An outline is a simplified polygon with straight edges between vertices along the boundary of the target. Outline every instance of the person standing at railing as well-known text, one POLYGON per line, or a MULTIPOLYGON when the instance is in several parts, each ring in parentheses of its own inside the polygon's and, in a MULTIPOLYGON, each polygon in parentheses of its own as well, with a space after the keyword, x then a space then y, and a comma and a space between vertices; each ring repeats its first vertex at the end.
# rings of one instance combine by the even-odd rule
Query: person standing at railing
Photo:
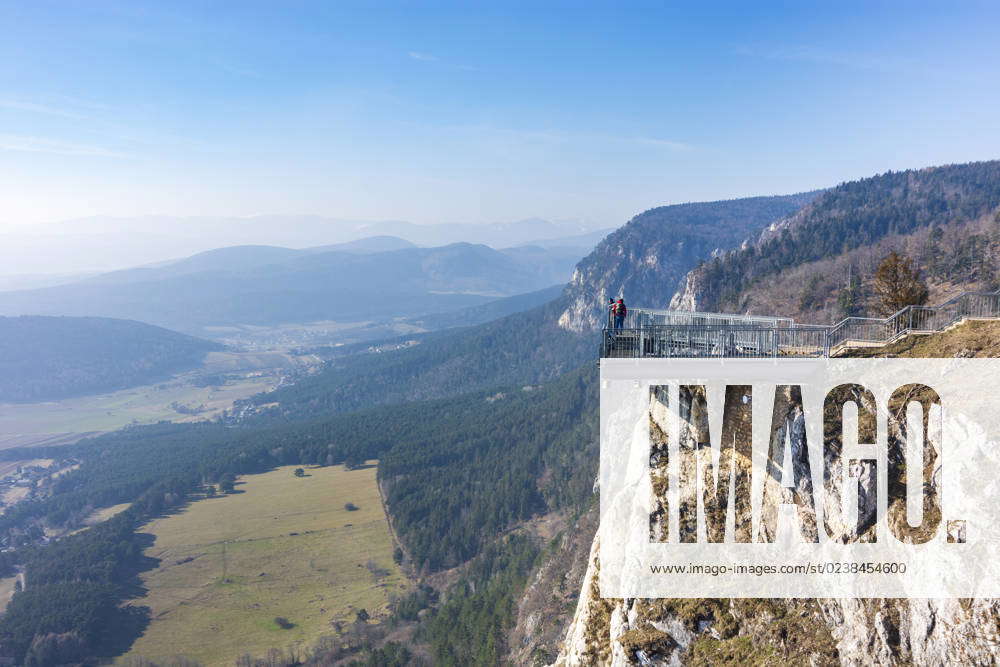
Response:
POLYGON ((626 319, 627 310, 626 306, 622 298, 618 298, 618 302, 614 304, 614 328, 619 329, 623 328, 625 317, 626 319))
POLYGON ((608 307, 606 327, 607 329, 613 328, 614 319, 615 315, 616 304, 614 298, 608 298, 608 307))

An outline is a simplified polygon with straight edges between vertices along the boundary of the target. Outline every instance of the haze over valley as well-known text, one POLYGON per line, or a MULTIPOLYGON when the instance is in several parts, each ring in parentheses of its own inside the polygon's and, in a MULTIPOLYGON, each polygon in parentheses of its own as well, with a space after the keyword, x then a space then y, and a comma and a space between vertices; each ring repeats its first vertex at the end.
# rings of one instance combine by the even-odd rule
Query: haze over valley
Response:
POLYGON ((0 228, 0 280, 11 280, 15 276, 67 276, 109 271, 169 261, 227 246, 256 245, 278 246, 298 249, 347 244, 374 237, 387 236, 396 237, 416 246, 430 247, 462 242, 488 245, 495 248, 556 243, 570 247, 592 247, 611 229, 608 223, 566 221, 554 222, 537 218, 527 218, 519 221, 478 224, 459 223, 417 224, 401 221, 351 221, 319 216, 260 215, 238 218, 148 216, 127 218, 95 217, 27 225, 8 219, 0 228))
MULTIPOLYGON (((1000 158, 997 8, 986 4, 687 5, 274 2, 213 3, 103 0, 86 3, 0 2, 0 372, 0 665, 166 667, 656 667, 660 666, 996 664, 1000 599, 746 598, 748 587, 727 598, 608 598, 602 583, 618 575, 601 505, 625 496, 608 488, 607 452, 651 475, 628 492, 657 503, 614 526, 651 540, 671 537, 666 510, 709 508, 710 484, 681 485, 679 506, 659 492, 702 476, 719 425, 684 394, 673 412, 653 375, 699 364, 799 369, 940 357, 953 369, 1000 356, 1000 158), (623 385, 638 411, 610 416, 641 455, 628 457, 606 433, 608 370, 636 373, 623 385)), ((734 393, 744 422, 719 447, 719 469, 749 470, 771 442, 769 464, 748 478, 767 517, 780 516, 777 544, 731 545, 784 551, 787 497, 817 533, 819 501, 856 487, 858 503, 841 517, 845 530, 800 546, 834 550, 883 531, 878 502, 886 504, 890 533, 911 521, 903 488, 913 421, 892 395, 889 420, 860 418, 870 402, 857 385, 843 385, 858 408, 858 442, 827 428, 805 443, 805 410, 793 387, 760 395, 734 393), (873 463, 867 443, 872 420, 889 428, 888 448, 873 463), (771 413, 773 438, 759 440, 756 413, 771 413), (857 456, 837 480, 836 456, 857 456), (787 441, 789 467, 774 454, 787 441)), ((957 520, 946 505, 925 502, 920 521, 943 525, 935 539, 958 555, 985 548, 972 511, 957 520)), ((952 483, 924 437, 924 501, 952 483)), ((824 418, 849 415, 844 402, 826 400, 824 418)), ((702 522, 717 554, 718 512, 702 522)), ((876 577, 905 575, 891 562, 876 577)), ((994 460, 986 445, 969 452, 994 460)))

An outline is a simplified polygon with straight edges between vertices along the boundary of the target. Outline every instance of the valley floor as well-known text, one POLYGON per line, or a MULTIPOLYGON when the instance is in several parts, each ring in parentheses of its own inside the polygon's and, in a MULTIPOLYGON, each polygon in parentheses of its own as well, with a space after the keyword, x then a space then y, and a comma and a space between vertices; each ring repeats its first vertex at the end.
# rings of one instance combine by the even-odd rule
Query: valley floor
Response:
POLYGON ((234 493, 195 501, 182 512, 152 521, 142 529, 156 540, 145 552, 159 564, 141 576, 148 593, 130 604, 150 606, 152 622, 127 655, 155 660, 182 654, 205 665, 230 665, 243 654, 262 656, 271 648, 285 648, 296 644, 308 649, 320 636, 333 635, 338 624, 351 625, 362 608, 375 620, 386 614, 390 596, 404 594, 410 585, 393 560, 393 543, 377 489, 375 465, 352 471, 337 467, 307 468, 303 477, 293 475, 295 466, 286 466, 264 474, 241 477, 234 493))
POLYGON ((318 362, 316 358, 280 352, 211 352, 198 370, 182 374, 160 383, 140 386, 109 393, 45 402, 0 405, 0 449, 28 446, 50 446, 68 444, 87 436, 114 430, 132 423, 148 424, 163 420, 182 422, 210 419, 231 408, 234 402, 272 389, 280 383, 284 375, 293 370, 306 368, 318 362), (224 377, 224 381, 204 386, 201 378, 207 374, 224 377))

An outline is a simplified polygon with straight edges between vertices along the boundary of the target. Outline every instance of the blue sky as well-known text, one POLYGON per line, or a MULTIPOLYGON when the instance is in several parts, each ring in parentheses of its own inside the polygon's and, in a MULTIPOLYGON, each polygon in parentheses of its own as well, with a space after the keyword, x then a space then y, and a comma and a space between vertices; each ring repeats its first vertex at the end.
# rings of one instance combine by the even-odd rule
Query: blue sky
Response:
POLYGON ((0 2, 0 226, 90 215, 249 215, 261 213, 312 213, 352 219, 404 219, 419 222, 488 222, 536 216, 618 225, 640 210, 666 203, 801 191, 893 169, 1000 157, 1000 4, 832 3, 818 9, 807 4, 693 4, 239 2, 0 2))

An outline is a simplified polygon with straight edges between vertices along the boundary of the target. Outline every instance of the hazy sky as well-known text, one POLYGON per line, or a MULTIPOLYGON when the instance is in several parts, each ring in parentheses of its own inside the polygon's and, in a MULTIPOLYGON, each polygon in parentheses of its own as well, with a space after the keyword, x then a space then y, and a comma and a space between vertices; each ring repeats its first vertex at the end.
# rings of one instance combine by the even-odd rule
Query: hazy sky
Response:
POLYGON ((749 10, 760 3, 639 5, 437 3, 301 2, 7 2, 0 0, 0 225, 98 214, 245 215, 261 213, 311 213, 358 219, 404 219, 420 222, 478 222, 528 217, 581 218, 617 225, 640 210, 664 203, 799 191, 899 168, 1000 157, 1000 4, 994 3, 830 3, 821 11, 796 2, 749 10))

